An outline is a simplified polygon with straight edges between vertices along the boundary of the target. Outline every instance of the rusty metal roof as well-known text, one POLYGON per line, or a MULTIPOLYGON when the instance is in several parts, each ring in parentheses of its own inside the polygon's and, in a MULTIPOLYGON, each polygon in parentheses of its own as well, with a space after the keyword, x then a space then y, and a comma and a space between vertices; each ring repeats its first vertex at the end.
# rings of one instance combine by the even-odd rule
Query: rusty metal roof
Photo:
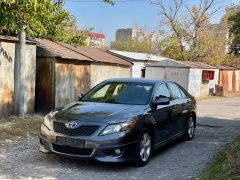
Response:
POLYGON ((216 66, 221 70, 237 70, 239 69, 231 66, 225 65, 218 65, 220 66, 216 66))
MULTIPOLYGON (((0 35, 0 40, 11 42, 18 42, 19 40, 19 38, 17 37, 10 36, 6 36, 0 35)), ((31 40, 28 40, 27 38, 26 43, 29 44, 36 44, 36 42, 31 40)))
POLYGON ((59 44, 83 55, 93 60, 94 61, 100 62, 104 62, 113 64, 117 64, 130 66, 132 65, 131 62, 129 62, 113 55, 106 51, 101 49, 90 47, 76 47, 72 45, 66 43, 58 42, 58 44, 59 44))
POLYGON ((117 64, 131 66, 132 64, 131 62, 127 61, 115 56, 104 50, 96 48, 90 47, 78 47, 78 51, 82 54, 83 54, 95 60, 95 61, 102 62, 117 64))
POLYGON ((41 39, 35 38, 37 39, 33 39, 37 42, 37 46, 42 48, 52 53, 56 57, 60 57, 66 59, 71 59, 85 61, 95 61, 90 58, 79 53, 74 51, 74 50, 68 48, 56 42, 51 41, 46 39, 41 39))

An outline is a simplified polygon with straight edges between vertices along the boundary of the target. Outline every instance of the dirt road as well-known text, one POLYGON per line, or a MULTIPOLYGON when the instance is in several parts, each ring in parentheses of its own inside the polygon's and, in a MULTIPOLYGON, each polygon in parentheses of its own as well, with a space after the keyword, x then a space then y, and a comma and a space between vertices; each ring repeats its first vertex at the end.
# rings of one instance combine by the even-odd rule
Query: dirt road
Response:
POLYGON ((216 152, 224 145, 231 140, 240 128, 240 97, 236 97, 234 98, 222 98, 200 101, 198 104, 198 125, 196 131, 196 136, 192 142, 179 141, 165 147, 154 154, 149 164, 144 167, 138 168, 128 164, 105 164, 93 162, 68 159, 51 155, 45 155, 37 152, 38 140, 37 136, 19 139, 17 144, 12 144, 10 143, 6 146, 0 148, 0 179, 78 179, 82 180, 97 179, 139 179, 188 179, 197 175, 207 164, 216 152))

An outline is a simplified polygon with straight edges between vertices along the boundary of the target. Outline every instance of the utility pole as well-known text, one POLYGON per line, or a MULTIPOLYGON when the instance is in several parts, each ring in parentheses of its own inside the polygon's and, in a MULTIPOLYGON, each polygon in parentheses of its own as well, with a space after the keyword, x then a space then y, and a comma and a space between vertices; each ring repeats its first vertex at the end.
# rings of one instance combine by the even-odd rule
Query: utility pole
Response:
POLYGON ((19 38, 19 42, 17 50, 18 51, 17 54, 18 56, 17 61, 15 66, 16 68, 15 75, 16 73, 16 81, 15 86, 16 84, 15 91, 15 101, 16 109, 15 107, 16 115, 17 115, 21 117, 24 117, 25 93, 25 53, 26 35, 24 27, 23 29, 22 27, 19 38))

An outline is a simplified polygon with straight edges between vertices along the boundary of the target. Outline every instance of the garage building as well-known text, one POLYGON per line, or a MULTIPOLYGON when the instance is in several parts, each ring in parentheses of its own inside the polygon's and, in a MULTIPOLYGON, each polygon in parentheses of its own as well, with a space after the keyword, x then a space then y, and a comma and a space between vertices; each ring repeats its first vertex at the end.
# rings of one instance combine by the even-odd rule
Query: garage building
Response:
POLYGON ((206 64, 199 62, 182 61, 168 60, 163 60, 163 61, 148 65, 147 64, 146 71, 146 78, 159 79, 167 80, 171 80, 176 82, 185 88, 191 94, 197 97, 206 96, 215 93, 215 85, 218 84, 219 71, 216 67, 206 64))

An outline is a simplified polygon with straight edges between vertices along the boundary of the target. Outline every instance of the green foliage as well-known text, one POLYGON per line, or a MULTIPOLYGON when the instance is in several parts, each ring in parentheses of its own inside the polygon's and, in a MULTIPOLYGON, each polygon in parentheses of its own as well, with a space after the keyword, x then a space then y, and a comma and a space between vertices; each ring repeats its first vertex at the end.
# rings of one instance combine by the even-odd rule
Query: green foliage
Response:
POLYGON ((156 49, 155 45, 150 39, 146 38, 141 39, 137 38, 132 39, 134 40, 120 41, 116 41, 111 43, 110 46, 111 49, 125 51, 137 52, 144 53, 156 53, 156 49))
POLYGON ((212 162, 206 170, 200 174, 200 180, 203 179, 201 180, 210 179, 208 180, 215 179, 236 179, 236 180, 240 178, 240 137, 237 137, 230 143, 221 151, 215 156, 213 161, 212 162))
POLYGON ((112 5, 116 4, 115 3, 115 0, 103 0, 103 1, 112 5))
POLYGON ((237 55, 239 55, 240 53, 240 4, 239 6, 233 7, 232 6, 231 11, 228 19, 230 26, 230 32, 233 37, 233 39, 231 43, 231 52, 237 55))
POLYGON ((182 61, 189 58, 189 52, 187 51, 182 51, 180 47, 179 41, 178 41, 176 36, 174 35, 170 35, 172 36, 167 36, 160 42, 161 54, 162 55, 169 58, 177 60, 182 61))
MULTIPOLYGON (((62 0, 0 0, 0 34, 13 36, 17 36, 22 28, 26 31, 28 36, 32 37, 45 38, 53 40, 71 43, 78 45, 84 45, 87 38, 86 34, 76 34, 76 20, 68 11, 63 9, 64 1, 62 0)), ((110 4, 114 4, 114 0, 102 0, 105 2, 110 4)))

